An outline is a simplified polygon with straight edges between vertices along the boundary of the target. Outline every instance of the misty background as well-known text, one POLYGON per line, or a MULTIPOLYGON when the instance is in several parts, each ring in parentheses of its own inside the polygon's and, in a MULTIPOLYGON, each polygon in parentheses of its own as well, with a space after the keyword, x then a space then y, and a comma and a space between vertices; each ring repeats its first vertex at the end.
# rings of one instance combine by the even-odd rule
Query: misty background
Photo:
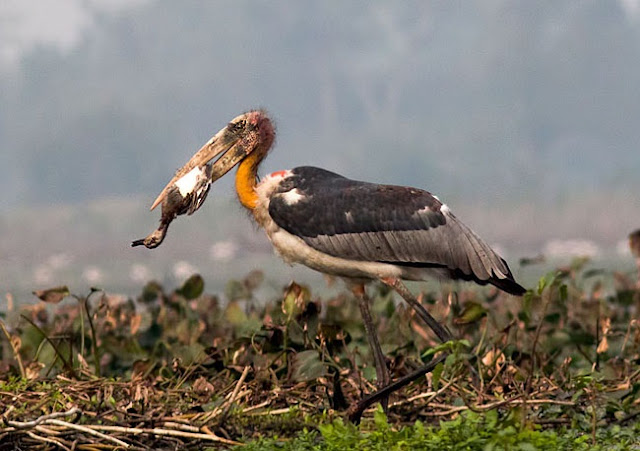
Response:
MULTIPOLYGON (((322 277, 302 268, 290 268, 274 257, 268 242, 235 202, 230 175, 214 185, 205 206, 192 217, 177 219, 162 246, 154 251, 129 247, 130 241, 147 235, 157 224, 160 211, 148 212, 149 205, 172 175, 209 137, 244 110, 265 107, 278 125, 276 147, 263 166, 262 173, 303 165, 320 166, 352 178, 420 187, 440 196, 460 218, 503 253, 519 276, 518 258, 544 253, 562 257, 583 254, 631 272, 633 264, 626 250, 626 236, 640 225, 640 0, 511 2, 498 0, 470 2, 446 1, 307 1, 5 0, 0 7, 0 294, 10 293, 19 302, 32 302, 31 290, 63 284, 80 293, 94 286, 133 296, 152 278, 175 285, 197 270, 204 276, 209 290, 222 289, 229 278, 241 278, 254 268, 266 271, 267 285, 276 292, 293 277, 321 285, 322 277)), ((528 281, 541 275, 533 269, 528 281)))

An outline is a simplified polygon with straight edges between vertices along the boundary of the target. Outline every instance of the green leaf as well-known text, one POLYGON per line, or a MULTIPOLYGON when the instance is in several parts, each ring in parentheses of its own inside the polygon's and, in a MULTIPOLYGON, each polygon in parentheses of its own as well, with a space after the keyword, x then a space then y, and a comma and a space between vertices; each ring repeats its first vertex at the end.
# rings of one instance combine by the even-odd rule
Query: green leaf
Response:
POLYGON ((556 271, 551 271, 539 279, 537 289, 537 295, 541 295, 546 287, 552 285, 558 276, 558 272, 556 271))
POLYGON ((307 301, 310 297, 310 293, 308 289, 294 282, 292 282, 285 293, 282 305, 282 309, 287 318, 287 323, 303 312, 307 301))
POLYGON ((161 285, 156 281, 149 281, 144 287, 142 293, 139 298, 139 302, 149 303, 153 302, 163 297, 163 290, 161 285))
POLYGON ((562 302, 566 302, 568 298, 568 288, 566 284, 561 284, 559 288, 559 295, 560 299, 562 302))
POLYGON ((376 371, 374 366, 372 365, 368 365, 362 370, 362 374, 365 379, 371 382, 375 381, 376 379, 376 371))
POLYGON ((179 356, 182 362, 182 365, 185 366, 200 362, 205 354, 204 351, 204 346, 199 343, 195 343, 193 344, 177 346, 173 349, 174 355, 179 356))
POLYGON ((236 280, 229 280, 225 287, 225 296, 231 301, 250 298, 251 294, 244 283, 240 281, 236 280))
POLYGON ((464 307, 460 314, 454 321, 455 324, 464 325, 474 323, 476 322, 486 315, 488 311, 481 304, 476 302, 471 301, 466 303, 465 303, 464 307))
POLYGON ((237 326, 241 325, 247 321, 247 316, 237 301, 231 301, 227 306, 225 310, 224 315, 225 319, 233 326, 237 326))
POLYGON ((556 325, 559 323, 561 317, 560 313, 555 312, 549 314, 544 317, 544 321, 548 323, 550 323, 556 325))
POLYGON ((381 405, 378 406, 374 414, 374 423, 378 431, 388 430, 389 426, 386 415, 383 410, 381 405))
POLYGON ((440 381, 441 380, 441 376, 444 369, 444 364, 441 362, 433 369, 432 374, 432 382, 433 390, 436 391, 438 390, 440 381))
POLYGON ((202 294, 204 290, 204 281, 202 277, 198 274, 194 274, 186 280, 182 286, 177 292, 186 299, 190 300, 198 298, 202 294))
POLYGON ((594 335, 580 328, 574 329, 569 331, 570 340, 573 344, 580 345, 593 346, 596 342, 594 335))
POLYGON ((430 348, 422 354, 422 357, 433 355, 438 352, 445 351, 455 353, 460 353, 466 348, 470 348, 471 346, 469 341, 465 339, 458 340, 451 340, 449 341, 430 348))
POLYGON ((293 290, 289 290, 286 294, 283 300, 282 304, 282 308, 284 315, 285 313, 288 322, 296 315, 301 312, 301 309, 296 301, 297 299, 297 295, 293 290))
POLYGON ((325 375, 326 371, 326 367, 321 360, 318 352, 314 350, 298 352, 294 357, 293 361, 294 369, 293 376, 294 380, 299 382, 304 381, 309 381, 314 380, 325 375))
POLYGON ((301 325, 294 321, 287 325, 288 339, 293 343, 299 345, 303 345, 305 341, 305 336, 304 331, 301 325))

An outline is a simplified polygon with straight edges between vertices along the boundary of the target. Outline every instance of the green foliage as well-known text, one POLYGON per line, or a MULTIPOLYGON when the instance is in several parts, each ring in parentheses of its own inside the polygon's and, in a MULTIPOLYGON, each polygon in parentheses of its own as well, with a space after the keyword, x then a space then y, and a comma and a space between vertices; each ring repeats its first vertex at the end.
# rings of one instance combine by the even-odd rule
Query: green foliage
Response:
POLYGON ((389 451, 434 450, 496 451, 505 450, 538 451, 575 450, 624 450, 640 445, 637 435, 639 426, 624 428, 616 426, 599 432, 596 445, 592 444, 590 435, 574 430, 544 430, 537 427, 523 426, 512 417, 500 418, 498 411, 492 410, 482 414, 467 411, 451 421, 442 421, 436 425, 426 425, 419 421, 411 425, 397 428, 389 424, 382 410, 378 409, 374 415, 373 423, 357 427, 351 424, 346 424, 340 419, 318 426, 319 433, 305 429, 293 440, 271 439, 256 441, 243 446, 243 450, 324 451, 340 451, 353 449, 389 451))
POLYGON ((195 299, 202 295, 204 288, 204 280, 199 274, 195 274, 188 278, 181 287, 175 292, 181 295, 186 299, 191 300, 195 299))
POLYGON ((314 350, 307 351, 302 351, 296 354, 294 358, 294 370, 293 379, 297 381, 311 381, 325 375, 326 370, 326 366, 324 365, 318 352, 314 350))
POLYGON ((466 449, 470 450, 531 449, 626 449, 637 445, 635 420, 640 413, 640 327, 633 314, 640 301, 640 292, 622 275, 591 270, 583 260, 545 275, 521 301, 495 291, 459 291, 457 298, 446 292, 425 294, 423 301, 435 317, 447 322, 457 339, 434 347, 434 337, 404 304, 397 304, 387 286, 369 288, 376 325, 394 379, 444 354, 448 356, 426 377, 392 395, 389 416, 367 412, 360 427, 345 423, 348 407, 374 389, 375 371, 357 305, 347 292, 320 301, 304 286, 291 282, 275 300, 256 297, 263 276, 255 272, 228 284, 226 301, 206 292, 202 278, 196 275, 173 291, 149 281, 137 299, 126 299, 93 289, 86 297, 70 294, 62 287, 41 292, 47 301, 8 313, 2 323, 0 406, 7 421, 20 421, 76 406, 86 413, 78 422, 99 420, 101 424, 157 427, 164 417, 188 422, 189 428, 205 428, 246 443, 249 449, 466 449), (613 287, 608 293, 600 288, 604 282, 613 287))

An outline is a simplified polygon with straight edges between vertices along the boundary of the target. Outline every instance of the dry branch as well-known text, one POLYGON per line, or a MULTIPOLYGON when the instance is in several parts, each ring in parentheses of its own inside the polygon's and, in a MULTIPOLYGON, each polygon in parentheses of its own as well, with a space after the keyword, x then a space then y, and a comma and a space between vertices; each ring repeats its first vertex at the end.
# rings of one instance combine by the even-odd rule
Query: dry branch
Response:
POLYGON ((216 435, 201 433, 185 432, 176 430, 159 428, 137 428, 114 426, 92 425, 87 425, 86 428, 94 430, 95 433, 100 430, 108 432, 117 432, 136 435, 143 434, 149 434, 157 436, 169 436, 212 441, 222 443, 229 445, 241 445, 241 442, 225 439, 216 435))
POLYGON ((17 429, 26 429, 33 428, 42 423, 48 422, 50 420, 57 418, 70 416, 78 413, 81 411, 76 407, 75 407, 65 412, 56 412, 49 414, 43 415, 34 420, 25 422, 16 421, 14 420, 5 422, 9 425, 17 429))

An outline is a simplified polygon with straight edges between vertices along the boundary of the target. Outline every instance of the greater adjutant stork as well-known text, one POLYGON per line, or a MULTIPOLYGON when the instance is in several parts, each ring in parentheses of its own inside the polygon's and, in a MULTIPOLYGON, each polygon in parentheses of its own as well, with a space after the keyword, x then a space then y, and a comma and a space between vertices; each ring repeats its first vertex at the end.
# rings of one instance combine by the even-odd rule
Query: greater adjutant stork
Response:
POLYGON ((158 247, 165 235, 169 224, 178 214, 193 213, 202 205, 211 184, 238 165, 235 184, 240 203, 251 212, 255 220, 265 231, 277 252, 287 262, 300 263, 323 273, 347 278, 358 301, 375 361, 378 388, 390 384, 389 373, 374 329, 364 286, 365 281, 379 280, 395 289, 444 342, 451 338, 450 333, 431 316, 403 284, 401 280, 420 281, 432 276, 439 278, 472 281, 482 285, 491 284, 510 294, 521 295, 526 291, 514 279, 507 263, 470 229, 457 219, 447 206, 429 192, 417 188, 369 183, 349 179, 329 171, 313 167, 302 167, 275 172, 259 180, 257 175, 258 167, 274 143, 275 131, 271 121, 264 111, 256 110, 238 116, 214 136, 180 169, 155 200, 151 209, 162 203, 161 227, 145 239, 134 241, 132 245, 144 245, 149 248, 158 247))

